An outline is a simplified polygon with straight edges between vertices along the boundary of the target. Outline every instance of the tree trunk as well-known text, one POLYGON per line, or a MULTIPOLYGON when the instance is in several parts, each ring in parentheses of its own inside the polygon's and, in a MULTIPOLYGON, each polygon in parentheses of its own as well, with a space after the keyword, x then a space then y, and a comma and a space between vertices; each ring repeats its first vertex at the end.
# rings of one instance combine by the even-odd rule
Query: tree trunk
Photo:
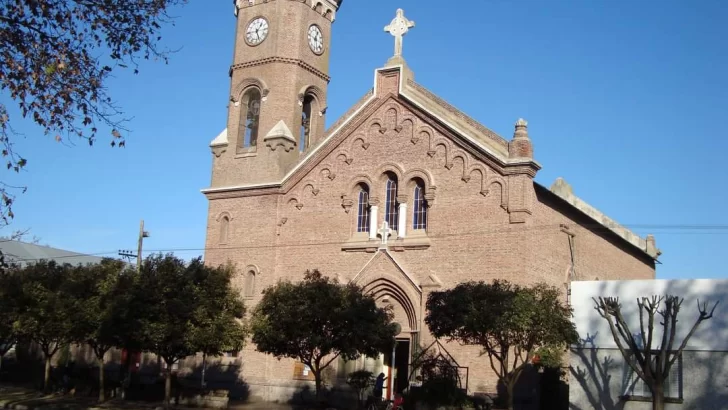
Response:
POLYGON ((52 355, 46 354, 45 366, 44 377, 44 382, 43 386, 45 391, 48 392, 50 386, 49 385, 50 376, 51 368, 51 359, 52 355))
POLYGON ((164 405, 165 409, 170 409, 171 394, 171 390, 172 386, 171 381, 172 363, 170 363, 165 360, 167 366, 165 378, 165 394, 164 405))
POLYGON ((101 354, 99 358, 99 402, 101 402, 105 401, 105 392, 104 369, 104 354, 101 354))
POLYGON ((514 408, 514 394, 515 380, 507 380, 506 384, 507 390, 507 406, 508 410, 513 410, 514 408))
POLYGON ((0 356, 0 373, 2 369, 2 363, 4 355, 5 354, 1 355, 0 356))
POLYGON ((315 381, 315 391, 316 403, 318 406, 321 402, 321 386, 322 388, 321 371, 319 370, 314 370, 312 367, 312 372, 314 373, 315 381))
POLYGON ((653 401, 652 410, 664 410, 665 399, 664 396, 664 384, 655 382, 651 389, 652 393, 652 403, 653 401))
POLYGON ((206 360, 207 356, 206 353, 203 353, 203 365, 201 375, 201 388, 204 389, 205 387, 205 382, 206 364, 206 360))

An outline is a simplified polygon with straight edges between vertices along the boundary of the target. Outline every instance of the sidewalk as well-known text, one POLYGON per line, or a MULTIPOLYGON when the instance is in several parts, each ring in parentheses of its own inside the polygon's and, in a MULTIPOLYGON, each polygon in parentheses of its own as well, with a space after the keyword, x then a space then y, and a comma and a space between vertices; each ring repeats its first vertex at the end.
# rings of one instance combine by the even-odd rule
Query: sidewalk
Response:
MULTIPOLYGON (((112 399, 100 404, 93 397, 76 397, 51 394, 45 394, 25 388, 0 384, 0 409, 25 410, 162 410, 162 403, 135 402, 116 399, 112 399)), ((231 402, 228 409, 233 410, 295 410, 293 406, 285 404, 265 403, 241 403, 231 402)), ((177 409, 189 409, 186 407, 176 406, 177 409)))

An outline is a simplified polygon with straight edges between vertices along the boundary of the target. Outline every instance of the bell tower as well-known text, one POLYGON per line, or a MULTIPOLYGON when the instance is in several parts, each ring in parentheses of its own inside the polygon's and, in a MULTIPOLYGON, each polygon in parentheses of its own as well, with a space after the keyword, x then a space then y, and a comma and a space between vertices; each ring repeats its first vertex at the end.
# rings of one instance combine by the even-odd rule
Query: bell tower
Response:
POLYGON ((325 129, 326 96, 329 78, 329 61, 331 28, 337 11, 343 0, 234 0, 234 14, 237 20, 233 61, 229 71, 231 82, 228 109, 227 128, 210 144, 213 154, 212 188, 277 182, 314 146, 322 140, 325 129))

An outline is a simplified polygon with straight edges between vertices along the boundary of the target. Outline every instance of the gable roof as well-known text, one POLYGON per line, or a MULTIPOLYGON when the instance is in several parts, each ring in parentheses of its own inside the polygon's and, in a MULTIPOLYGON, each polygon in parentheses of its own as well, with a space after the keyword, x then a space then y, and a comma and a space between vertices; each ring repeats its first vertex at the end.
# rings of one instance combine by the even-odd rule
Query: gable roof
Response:
POLYGON ((9 264, 16 264, 22 267, 42 260, 51 260, 61 264, 67 263, 72 265, 100 263, 103 258, 74 252, 46 246, 39 245, 13 240, 0 240, 0 250, 5 258, 5 262, 9 264))
MULTIPOLYGON (((368 114, 384 104, 390 98, 396 98, 399 102, 409 104, 458 138, 475 153, 492 160, 503 168, 512 167, 533 177, 542 166, 531 157, 509 157, 509 141, 476 121, 414 81, 413 74, 402 58, 396 62, 375 70, 374 87, 330 127, 322 141, 312 148, 281 180, 264 183, 202 189, 203 194, 243 190, 277 188, 281 189, 296 182, 296 177, 302 178, 307 171, 318 163, 334 148, 331 144, 351 126, 368 118, 368 114), (398 96, 384 95, 378 89, 378 77, 385 72, 390 72, 399 70, 398 96)), ((662 253, 654 247, 654 238, 650 236, 645 240, 617 223, 582 200, 558 189, 549 191, 573 209, 585 214, 614 233, 620 238, 655 259, 662 253)))

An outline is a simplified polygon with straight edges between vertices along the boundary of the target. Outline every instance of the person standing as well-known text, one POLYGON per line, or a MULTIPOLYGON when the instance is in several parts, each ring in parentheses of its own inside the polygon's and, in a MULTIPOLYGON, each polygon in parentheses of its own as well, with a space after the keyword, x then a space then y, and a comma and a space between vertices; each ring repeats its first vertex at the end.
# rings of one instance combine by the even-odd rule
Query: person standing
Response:
POLYGON ((373 391, 373 394, 376 399, 381 400, 383 396, 384 381, 387 379, 384 373, 380 373, 376 379, 373 391))

